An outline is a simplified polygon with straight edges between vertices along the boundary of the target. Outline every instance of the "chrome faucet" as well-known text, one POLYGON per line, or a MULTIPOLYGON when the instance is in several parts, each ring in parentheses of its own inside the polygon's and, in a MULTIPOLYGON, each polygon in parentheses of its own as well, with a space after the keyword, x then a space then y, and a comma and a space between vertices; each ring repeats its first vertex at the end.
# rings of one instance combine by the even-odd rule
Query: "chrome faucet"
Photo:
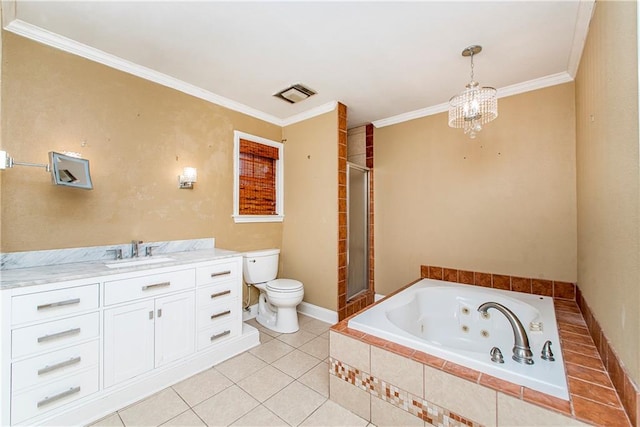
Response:
POLYGON ((486 302, 478 307, 478 311, 484 316, 488 315, 487 311, 489 308, 493 308, 501 312, 508 320, 512 328, 514 336, 514 345, 512 358, 517 362, 530 365, 534 363, 533 358, 533 354, 530 348, 529 340, 524 327, 516 315, 506 307, 496 302, 486 302))
POLYGON ((143 241, 136 240, 132 240, 131 243, 132 246, 131 251, 131 257, 133 258, 137 258, 139 255, 139 245, 143 243, 143 241))

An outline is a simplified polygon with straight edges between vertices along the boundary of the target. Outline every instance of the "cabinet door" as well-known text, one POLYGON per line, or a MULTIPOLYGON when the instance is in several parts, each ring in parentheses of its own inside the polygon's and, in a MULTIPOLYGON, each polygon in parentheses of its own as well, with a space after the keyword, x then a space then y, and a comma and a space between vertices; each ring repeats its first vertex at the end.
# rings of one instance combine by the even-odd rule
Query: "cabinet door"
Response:
POLYGON ((156 299, 155 350, 155 366, 157 367, 176 360, 195 352, 195 292, 186 292, 181 294, 158 298, 156 299))
POLYGON ((115 308, 104 311, 104 383, 107 387, 150 370, 154 368, 154 300, 149 300, 115 308))

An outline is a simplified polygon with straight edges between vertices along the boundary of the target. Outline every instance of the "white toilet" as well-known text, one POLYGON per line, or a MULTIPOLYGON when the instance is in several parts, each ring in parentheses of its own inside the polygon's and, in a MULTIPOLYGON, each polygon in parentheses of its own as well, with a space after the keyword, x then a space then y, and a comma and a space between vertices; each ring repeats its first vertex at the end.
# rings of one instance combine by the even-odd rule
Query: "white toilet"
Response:
POLYGON ((303 284, 297 280, 287 279, 276 279, 280 249, 270 249, 244 253, 243 268, 244 279, 247 284, 255 286, 260 292, 257 320, 263 326, 274 331, 282 333, 292 333, 298 331, 299 327, 296 306, 301 303, 304 295, 303 284))

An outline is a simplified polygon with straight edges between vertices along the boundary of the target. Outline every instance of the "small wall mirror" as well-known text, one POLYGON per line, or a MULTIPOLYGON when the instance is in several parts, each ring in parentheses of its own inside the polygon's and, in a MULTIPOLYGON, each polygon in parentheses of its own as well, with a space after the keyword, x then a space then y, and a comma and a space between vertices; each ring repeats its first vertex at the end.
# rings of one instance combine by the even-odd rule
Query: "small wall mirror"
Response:
POLYGON ((68 155, 55 152, 49 152, 49 158, 51 167, 52 181, 55 185, 59 185, 89 190, 93 189, 89 168, 89 160, 75 157, 68 155))

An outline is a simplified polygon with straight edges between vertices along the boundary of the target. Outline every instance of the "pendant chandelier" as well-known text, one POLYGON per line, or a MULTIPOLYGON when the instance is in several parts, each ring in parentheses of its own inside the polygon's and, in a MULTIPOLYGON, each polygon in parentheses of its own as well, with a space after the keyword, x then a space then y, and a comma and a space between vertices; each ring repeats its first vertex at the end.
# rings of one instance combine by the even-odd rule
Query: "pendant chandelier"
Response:
POLYGON ((478 45, 473 45, 466 48, 462 51, 462 56, 466 57, 470 57, 471 65, 471 81, 466 85, 466 89, 459 94, 452 97, 449 102, 449 116, 448 123, 451 128, 464 128, 464 133, 469 135, 470 138, 475 138, 478 132, 482 130, 483 125, 493 120, 498 116, 497 95, 496 89, 491 87, 480 87, 478 82, 474 81, 474 69, 473 56, 481 52, 482 47, 478 45))

